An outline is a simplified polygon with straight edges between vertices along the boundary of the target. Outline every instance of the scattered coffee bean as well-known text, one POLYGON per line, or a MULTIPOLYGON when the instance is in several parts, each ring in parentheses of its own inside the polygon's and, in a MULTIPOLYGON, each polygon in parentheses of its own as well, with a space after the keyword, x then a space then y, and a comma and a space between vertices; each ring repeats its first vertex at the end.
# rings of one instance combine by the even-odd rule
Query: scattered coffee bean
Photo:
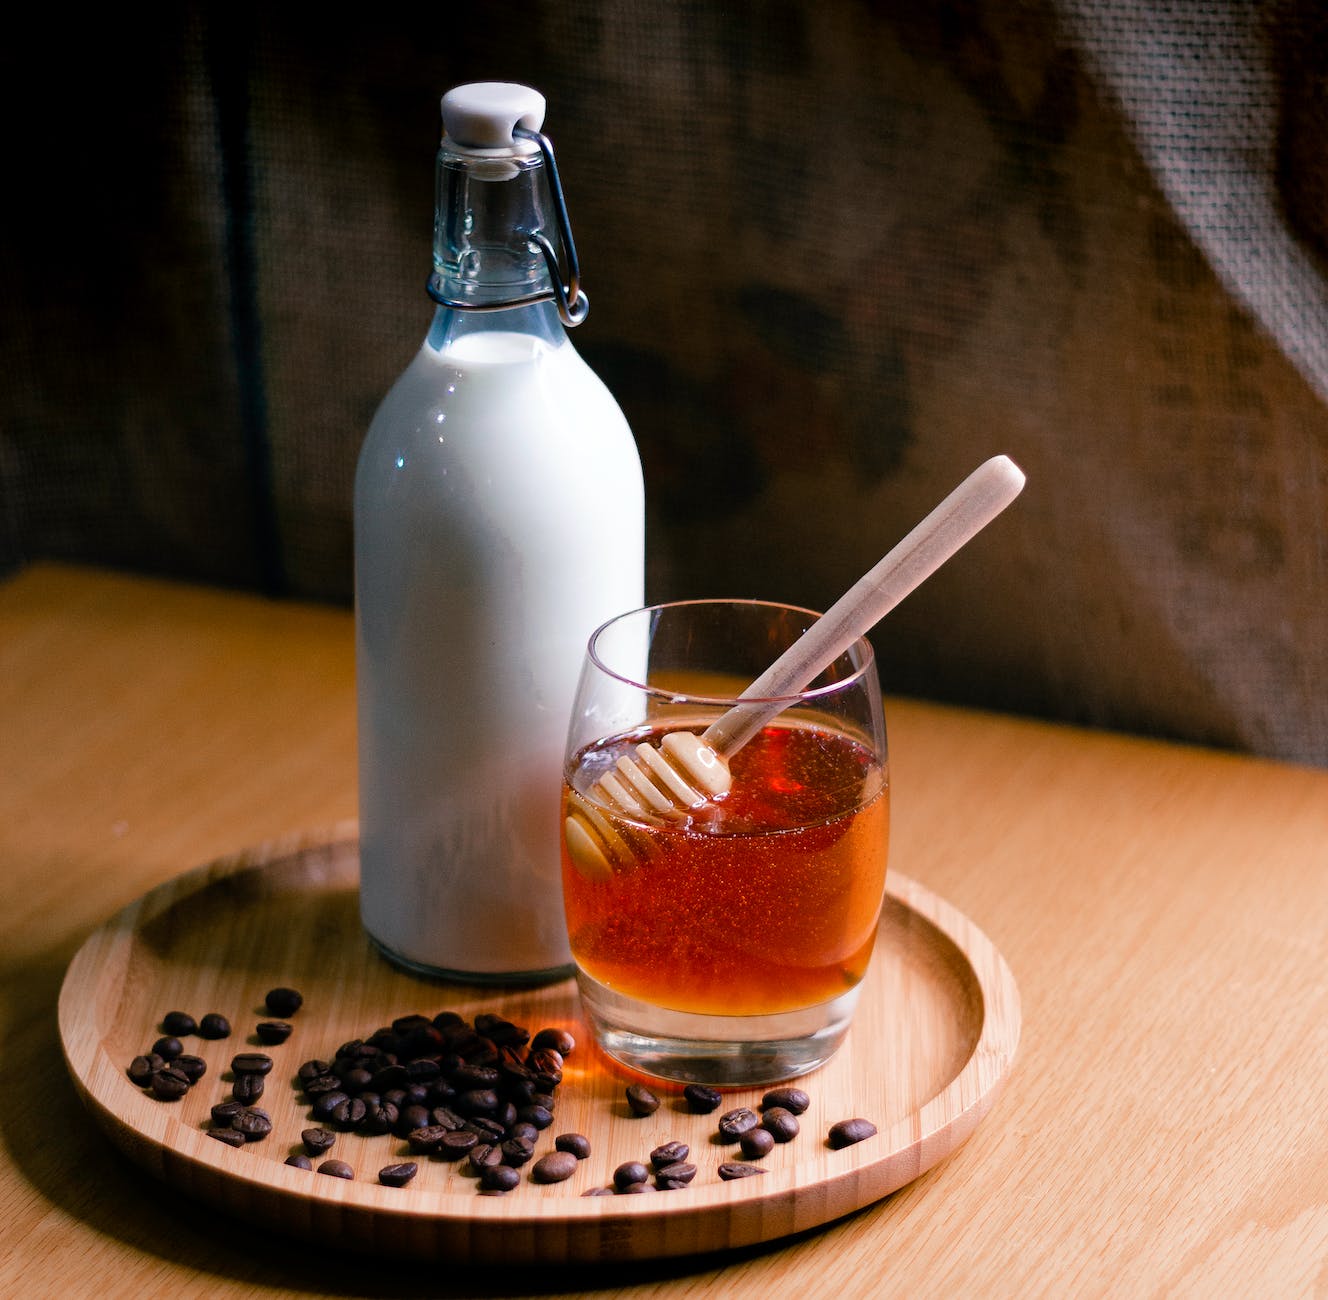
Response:
POLYGON ((388 1165, 379 1170, 378 1177, 379 1182, 389 1187, 403 1187, 415 1177, 418 1171, 418 1165, 414 1162, 408 1161, 388 1165))
POLYGON ((699 1084, 693 1083, 686 1086, 683 1093, 688 1109, 694 1113, 710 1113, 717 1109, 722 1102, 722 1094, 715 1089, 699 1084))
POLYGON ((418 1154, 433 1154, 438 1150, 443 1139, 450 1130, 438 1125, 430 1125, 415 1129, 408 1133, 406 1139, 412 1152, 418 1154))
POLYGON ((589 1141, 584 1135, 577 1133, 560 1134, 555 1140, 555 1146, 558 1151, 570 1153, 579 1161, 588 1158, 591 1153, 591 1145, 589 1141))
POLYGON ((288 1022, 280 1021, 265 1021, 256 1025, 255 1032, 260 1041, 267 1045, 277 1045, 282 1043, 292 1034, 292 1027, 288 1022))
POLYGON ((359 1128, 363 1124, 367 1111, 365 1102, 359 1098, 346 1097, 333 1108, 329 1118, 338 1128, 348 1131, 359 1128))
POLYGON ((780 1107, 795 1115, 802 1115, 810 1105, 810 1099, 807 1093, 795 1087, 780 1087, 767 1092, 762 1099, 762 1109, 780 1107))
POLYGON ((740 1142, 742 1153, 747 1159, 759 1159, 768 1154, 773 1149, 775 1142, 774 1136, 764 1128, 755 1128, 741 1135, 740 1142))
POLYGON ((301 1139, 308 1154, 314 1156, 323 1154, 333 1146, 336 1140, 335 1134, 321 1127, 313 1127, 302 1130, 301 1139))
POLYGON ((288 1166, 299 1168, 305 1170, 312 1170, 312 1163, 308 1156, 300 1153, 296 1153, 287 1157, 284 1163, 288 1166))
POLYGON ((575 1172, 579 1162, 577 1157, 572 1152, 557 1150, 541 1157, 533 1166, 531 1172, 531 1179, 538 1183, 547 1184, 565 1181, 575 1172))
POLYGON ((250 1074, 266 1075, 273 1069, 273 1062, 271 1057, 262 1053, 239 1053, 231 1059, 231 1069, 235 1075, 250 1074))
POLYGON ((244 1108, 231 1119, 231 1128, 242 1135, 248 1141, 261 1141, 272 1132, 272 1123, 266 1112, 257 1108, 244 1108))
POLYGON ((319 1059, 311 1059, 304 1062, 298 1067, 297 1076, 303 1086, 318 1078, 329 1076, 331 1072, 331 1066, 329 1062, 319 1059))
POLYGON ((735 1162, 722 1163, 718 1168, 718 1174, 721 1180, 730 1181, 766 1173, 765 1169, 755 1165, 735 1162))
POLYGON ((234 1148, 244 1147, 248 1139, 245 1134, 232 1128, 220 1127, 210 1127, 207 1131, 207 1136, 234 1148))
POLYGON ((228 1100, 211 1106, 210 1114, 214 1125, 221 1127, 229 1127, 231 1121, 244 1107, 242 1103, 234 1100, 228 1100))
POLYGON ((312 1099, 341 1089, 341 1081, 333 1074, 329 1073, 312 1078, 304 1082, 303 1089, 306 1096, 312 1099))
POLYGON ((266 994, 265 1005, 270 1014, 283 1020, 294 1014, 303 1005, 303 995, 293 988, 279 987, 271 990, 266 994))
POLYGON ((261 1098, 265 1090, 265 1080, 263 1075, 254 1073, 252 1074, 241 1074, 236 1077, 232 1086, 232 1093, 235 1098, 247 1104, 261 1098))
POLYGON ((340 1091, 333 1091, 320 1094, 315 1098, 311 1107, 312 1117, 320 1123, 330 1122, 337 1107, 349 1099, 348 1094, 340 1091))
POLYGON ((743 1134, 759 1127, 760 1117, 748 1107, 739 1107, 725 1113, 718 1122, 718 1132, 721 1139, 727 1142, 737 1142, 743 1134))
POLYGON ((658 1170, 668 1164, 685 1161, 689 1153, 690 1149, 688 1145, 679 1141, 670 1141, 655 1148, 650 1154, 650 1160, 653 1167, 658 1170))
POLYGON ((317 1169, 317 1173, 353 1181, 354 1175, 352 1167, 345 1162, 335 1159, 330 1159, 321 1163, 317 1169))
POLYGON ((660 1100, 654 1093, 644 1086, 635 1084, 626 1087, 626 1100, 633 1114, 639 1117, 644 1117, 652 1114, 659 1109, 660 1100))
POLYGON ((505 1165, 498 1165, 485 1168, 480 1175, 480 1185, 485 1191, 496 1192, 507 1192, 518 1186, 520 1182, 520 1175, 516 1168, 505 1165))
POLYGON ((446 1133, 436 1148, 436 1154, 445 1160, 459 1161, 467 1157, 480 1143, 479 1136, 473 1131, 462 1129, 446 1133))
POLYGON ((784 1143, 790 1141, 798 1135, 800 1127, 797 1117, 783 1107, 771 1107, 764 1112, 761 1123, 763 1128, 770 1133, 777 1142, 784 1143))
POLYGON ((198 1023, 197 1032, 201 1037, 211 1040, 219 1040, 228 1037, 231 1032, 231 1026, 229 1020, 219 1013, 212 1012, 204 1015, 198 1023))
POLYGON ((169 1065, 163 1067, 152 1074, 149 1085, 154 1096, 163 1101, 177 1101, 189 1091, 191 1085, 187 1076, 182 1072, 169 1065))
POLYGON ((614 1187, 620 1192, 633 1185, 646 1183, 649 1177, 649 1171, 643 1163, 636 1161, 631 1161, 620 1164, 614 1172, 613 1179, 614 1187))
POLYGON ((534 1150, 534 1144, 526 1139, 518 1138, 509 1138, 501 1143, 501 1150, 503 1154, 503 1163, 514 1168, 521 1167, 532 1158, 534 1150))
POLYGON ((485 1169, 494 1167, 503 1163, 503 1152, 500 1144, 486 1143, 480 1143, 470 1151, 467 1161, 470 1172, 476 1175, 482 1174, 485 1169))
POLYGON ((611 1187, 595 1187, 587 1190, 582 1193, 582 1197, 593 1197, 610 1196, 614 1194, 614 1189, 611 1187))
POLYGON ((178 1037, 165 1036, 158 1039, 153 1045, 151 1051, 168 1063, 173 1062, 183 1053, 183 1045, 178 1037))
POLYGON ((548 1128, 553 1122, 553 1114, 547 1107, 532 1104, 521 1108, 517 1111, 518 1121, 532 1125, 540 1131, 548 1128))
POLYGON ((170 1011, 162 1018, 161 1029, 164 1034, 176 1037, 180 1037, 192 1035, 198 1030, 198 1026, 193 1016, 181 1011, 170 1011))
POLYGON ((539 1031, 531 1042, 531 1048, 538 1051, 548 1048, 555 1050, 565 1057, 569 1056, 574 1050, 576 1045, 574 1037, 565 1029, 557 1028, 546 1028, 539 1031))
POLYGON ((181 1054, 172 1063, 175 1068, 181 1071, 188 1077, 191 1084, 196 1083, 206 1073, 207 1065, 203 1059, 195 1055, 189 1054, 181 1054))
POLYGON ((141 1055, 135 1057, 128 1068, 128 1076, 135 1085, 146 1088, 150 1086, 152 1074, 162 1068, 167 1063, 159 1057, 154 1055, 141 1055))
POLYGON ((863 1118, 852 1118, 838 1122, 831 1126, 828 1137, 829 1145, 835 1149, 841 1149, 862 1141, 876 1134, 877 1130, 875 1125, 863 1118))
POLYGON ((696 1165, 683 1161, 679 1161, 665 1166, 657 1170, 655 1182, 658 1189, 662 1191, 669 1190, 675 1190, 691 1183, 697 1172, 696 1165))
POLYGON ((527 1059, 526 1064, 538 1086, 543 1090, 550 1093, 561 1084, 563 1076, 563 1057, 552 1047, 531 1052, 527 1059))

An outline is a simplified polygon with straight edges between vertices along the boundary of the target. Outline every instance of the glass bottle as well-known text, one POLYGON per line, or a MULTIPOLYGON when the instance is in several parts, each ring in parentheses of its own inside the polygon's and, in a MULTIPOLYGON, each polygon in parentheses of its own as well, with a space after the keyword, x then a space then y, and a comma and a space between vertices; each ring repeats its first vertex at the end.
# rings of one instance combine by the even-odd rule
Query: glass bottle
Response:
POLYGON ((482 83, 453 89, 443 100, 444 137, 437 158, 435 254, 429 293, 439 305, 420 351, 384 399, 365 437, 354 482, 355 578, 362 921, 370 937, 393 961, 421 972, 482 982, 529 982, 570 971, 560 886, 558 816, 562 751, 585 642, 601 621, 643 603, 644 506, 641 466, 629 427, 613 398, 573 348, 564 326, 585 318, 571 239, 548 140, 540 135, 544 98, 527 87, 482 83), (555 248, 572 273, 564 286, 555 248))

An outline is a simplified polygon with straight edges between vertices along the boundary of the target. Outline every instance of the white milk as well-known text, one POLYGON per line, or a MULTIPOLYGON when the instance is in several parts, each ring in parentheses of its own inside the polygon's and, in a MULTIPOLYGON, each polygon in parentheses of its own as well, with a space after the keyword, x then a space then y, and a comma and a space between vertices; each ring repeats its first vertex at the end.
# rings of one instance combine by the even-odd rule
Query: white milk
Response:
POLYGON ((587 637, 607 617, 643 604, 643 490, 639 459, 625 420, 608 391, 566 340, 557 346, 533 334, 491 331, 461 334, 441 353, 427 342, 378 409, 361 452, 355 484, 357 669, 359 708, 362 921, 371 936, 392 955, 416 966, 483 977, 544 972, 570 965, 561 900, 558 808, 568 718, 587 637))

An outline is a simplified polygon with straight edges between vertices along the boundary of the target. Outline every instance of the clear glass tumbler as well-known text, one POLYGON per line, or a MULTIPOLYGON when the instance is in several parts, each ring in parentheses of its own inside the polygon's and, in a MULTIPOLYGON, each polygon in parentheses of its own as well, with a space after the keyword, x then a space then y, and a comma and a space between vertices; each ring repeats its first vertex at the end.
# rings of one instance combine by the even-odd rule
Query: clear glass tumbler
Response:
POLYGON ((890 813, 884 717, 872 650, 861 638, 804 691, 787 698, 762 730, 730 757, 731 789, 699 806, 658 815, 626 810, 596 783, 623 757, 677 729, 700 732, 734 705, 740 692, 818 617, 812 611, 757 601, 703 600, 661 605, 624 614, 599 628, 589 643, 570 724, 564 771, 562 864, 565 908, 582 1001, 602 1049, 625 1065, 662 1078, 719 1085, 746 1085, 791 1078, 825 1063, 845 1038, 872 952, 884 891, 890 813))

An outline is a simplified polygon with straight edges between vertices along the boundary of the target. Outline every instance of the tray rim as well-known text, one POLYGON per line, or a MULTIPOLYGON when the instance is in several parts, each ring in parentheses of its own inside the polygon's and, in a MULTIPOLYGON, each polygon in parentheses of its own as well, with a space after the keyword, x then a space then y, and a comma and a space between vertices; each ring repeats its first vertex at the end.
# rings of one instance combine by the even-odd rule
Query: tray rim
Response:
POLYGON ((684 1195, 642 1197, 500 1198, 490 1201, 474 1193, 389 1188, 363 1180, 320 1179, 312 1194, 307 1172, 272 1161, 257 1162, 189 1127, 168 1137, 173 1120, 170 1108, 143 1100, 144 1111, 156 1122, 135 1126, 109 1103, 100 1084, 122 1076, 98 1037, 80 1040, 71 1027, 82 1016, 73 1005, 80 978, 106 945, 130 941, 138 928, 199 891, 245 871, 270 869, 305 855, 357 853, 357 824, 345 821, 325 831, 280 837, 206 862, 154 886, 116 912, 88 935, 66 968, 57 1008, 61 1051, 77 1091, 98 1124, 120 1150, 154 1174, 204 1200, 248 1218, 238 1187, 271 1202, 313 1208, 313 1218, 361 1213, 384 1220, 390 1237, 393 1228, 509 1234, 557 1229, 574 1237, 580 1229, 654 1222, 659 1248, 623 1256, 600 1249, 548 1256, 582 1261, 695 1253, 696 1247, 667 1248, 668 1226, 755 1211, 760 1223, 720 1248, 750 1245, 825 1224, 879 1200, 919 1177, 962 1144, 991 1109, 1004 1087, 1016 1055, 1022 1026, 1019 991, 1006 960, 982 930, 960 910, 913 878, 893 869, 887 874, 886 895, 941 936, 962 959, 964 977, 981 999, 979 1033, 960 1069, 926 1103, 882 1129, 874 1140, 835 1153, 844 1166, 833 1175, 813 1176, 807 1159, 760 1177, 691 1187, 684 1195), (799 1203, 799 1190, 815 1190, 815 1207, 799 1203), (485 1214, 484 1205, 500 1203, 502 1214, 485 1214), (791 1200, 791 1213, 767 1215, 791 1200))

